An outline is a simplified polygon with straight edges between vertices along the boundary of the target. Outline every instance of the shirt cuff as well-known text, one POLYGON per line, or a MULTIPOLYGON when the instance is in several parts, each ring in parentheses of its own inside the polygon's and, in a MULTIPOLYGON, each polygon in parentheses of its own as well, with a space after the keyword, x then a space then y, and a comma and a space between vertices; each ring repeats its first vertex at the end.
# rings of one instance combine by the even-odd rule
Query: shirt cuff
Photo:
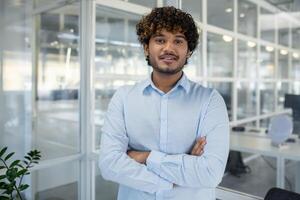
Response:
POLYGON ((158 175, 160 175, 160 171, 161 163, 165 154, 157 151, 152 150, 149 155, 146 161, 147 168, 152 171, 158 175))

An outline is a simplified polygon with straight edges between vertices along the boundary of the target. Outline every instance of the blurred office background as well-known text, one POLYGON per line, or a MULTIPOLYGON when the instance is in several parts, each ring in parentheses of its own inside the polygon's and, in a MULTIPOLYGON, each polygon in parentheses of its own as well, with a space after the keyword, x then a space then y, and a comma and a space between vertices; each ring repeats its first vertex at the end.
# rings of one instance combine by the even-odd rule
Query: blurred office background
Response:
MULTIPOLYGON (((299 134, 299 114, 295 105, 300 105, 299 97, 300 93, 300 1, 294 0, 131 0, 0 0, 0 147, 8 146, 10 151, 15 151, 18 158, 31 149, 39 149, 42 153, 42 161, 25 181, 31 185, 26 194, 29 199, 56 199, 107 200, 116 199, 117 185, 101 178, 97 164, 103 119, 109 102, 116 89, 122 85, 135 83, 146 78, 151 72, 145 61, 142 48, 138 42, 135 32, 135 26, 138 20, 155 6, 173 5, 191 13, 198 25, 200 34, 199 45, 184 71, 189 78, 206 86, 215 88, 221 93, 225 100, 232 126, 247 126, 257 130, 268 127, 270 117, 283 113, 291 113, 284 107, 291 107, 295 110, 290 116, 294 117, 294 134, 299 134), (288 93, 290 98, 288 103, 286 98, 288 93)), ((241 152, 245 163, 251 170, 237 176, 226 173, 221 186, 245 193, 263 197, 268 189, 277 185, 276 158, 241 152)), ((282 187, 288 190, 297 191, 297 159, 285 161, 285 183, 282 187)))

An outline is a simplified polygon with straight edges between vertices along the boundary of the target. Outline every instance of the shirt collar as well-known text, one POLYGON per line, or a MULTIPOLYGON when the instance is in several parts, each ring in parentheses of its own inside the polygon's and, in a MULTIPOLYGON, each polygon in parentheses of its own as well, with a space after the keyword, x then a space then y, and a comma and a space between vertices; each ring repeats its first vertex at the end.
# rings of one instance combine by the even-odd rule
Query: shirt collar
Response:
MULTIPOLYGON (((186 93, 188 93, 190 88, 190 84, 189 80, 185 74, 184 72, 182 76, 180 79, 177 83, 172 89, 173 90, 177 88, 178 87, 182 87, 186 93)), ((152 72, 149 77, 145 80, 142 83, 141 88, 143 93, 147 91, 150 88, 157 90, 158 90, 156 86, 154 84, 151 77, 152 77, 152 72)))

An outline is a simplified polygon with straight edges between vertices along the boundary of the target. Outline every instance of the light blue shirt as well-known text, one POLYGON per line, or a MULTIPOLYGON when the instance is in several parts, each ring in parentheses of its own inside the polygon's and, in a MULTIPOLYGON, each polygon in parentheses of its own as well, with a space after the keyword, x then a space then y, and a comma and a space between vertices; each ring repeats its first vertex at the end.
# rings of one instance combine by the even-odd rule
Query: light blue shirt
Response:
POLYGON ((131 86, 120 87, 114 95, 109 105, 102 133, 100 150, 99 165, 102 176, 106 179, 119 183, 118 200, 186 200, 190 199, 205 200, 215 199, 215 188, 221 182, 227 160, 229 148, 229 122, 225 103, 220 94, 215 90, 207 88, 189 80, 184 74, 174 87, 167 93, 160 91, 153 83, 150 77, 146 80, 131 86), (126 153, 130 149, 144 151, 151 151, 145 165, 137 162, 129 157, 126 153), (197 139, 205 135, 207 143, 201 156, 188 155, 197 139))

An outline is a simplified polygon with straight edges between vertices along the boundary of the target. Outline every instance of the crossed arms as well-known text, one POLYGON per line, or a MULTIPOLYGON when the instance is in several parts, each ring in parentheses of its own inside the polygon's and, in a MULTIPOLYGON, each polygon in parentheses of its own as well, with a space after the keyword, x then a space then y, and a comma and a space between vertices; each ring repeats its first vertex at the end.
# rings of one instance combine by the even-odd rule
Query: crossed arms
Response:
POLYGON ((127 151, 129 139, 126 133, 125 125, 123 117, 123 106, 124 90, 118 90, 112 99, 108 109, 102 135, 99 160, 99 167, 104 178, 139 190, 151 193, 157 192, 163 190, 168 190, 172 188, 174 184, 185 187, 202 188, 213 188, 217 186, 221 180, 223 175, 227 159, 229 148, 229 126, 226 107, 222 98, 217 92, 212 92, 204 117, 201 123, 201 135, 207 137, 198 140, 189 154, 183 154, 169 155, 165 153, 157 151, 145 152, 127 151))

